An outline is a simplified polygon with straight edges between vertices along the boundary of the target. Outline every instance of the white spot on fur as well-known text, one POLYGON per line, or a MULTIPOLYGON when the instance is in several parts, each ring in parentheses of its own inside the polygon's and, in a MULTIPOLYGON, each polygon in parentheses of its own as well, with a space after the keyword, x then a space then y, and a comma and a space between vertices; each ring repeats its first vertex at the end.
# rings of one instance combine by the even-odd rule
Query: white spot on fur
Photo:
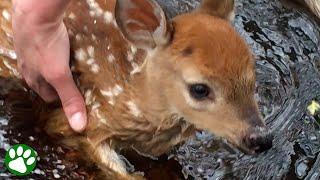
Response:
POLYGON ((9 12, 5 9, 2 11, 2 16, 8 21, 10 21, 11 20, 11 16, 9 12))
POLYGON ((116 102, 114 101, 116 100, 112 99, 108 101, 109 104, 113 106, 114 106, 116 102))
POLYGON ((96 116, 102 124, 108 125, 107 124, 107 118, 104 116, 103 116, 99 110, 100 109, 97 109, 94 111, 96 116))
POLYGON ((96 11, 96 15, 99 16, 101 16, 103 14, 103 10, 101 9, 97 9, 96 11))
POLYGON ((132 44, 130 48, 132 53, 135 54, 137 53, 137 48, 133 45, 132 44))
POLYGON ((73 20, 76 18, 75 14, 71 12, 68 17, 73 20))
POLYGON ((90 10, 90 16, 94 17, 92 16, 94 16, 98 17, 102 15, 103 13, 103 11, 100 7, 98 3, 94 0, 88 0, 86 1, 89 6, 90 10))
POLYGON ((112 90, 115 96, 116 96, 120 95, 123 91, 123 88, 121 86, 117 85, 112 89, 114 90, 112 90))
POLYGON ((87 51, 90 57, 93 58, 95 53, 95 50, 93 46, 88 46, 87 49, 87 51))
POLYGON ((134 63, 131 64, 133 69, 130 73, 130 75, 134 75, 141 72, 142 68, 136 63, 132 62, 134 63))
POLYGON ((113 95, 113 94, 111 90, 106 91, 104 90, 100 90, 100 92, 103 96, 108 97, 112 97, 113 95))
POLYGON ((95 63, 95 59, 91 58, 87 60, 87 64, 89 65, 93 65, 95 63))
POLYGON ((95 16, 95 12, 94 11, 90 11, 89 13, 91 17, 94 17, 95 16))
POLYGON ((85 49, 79 48, 81 49, 76 50, 75 55, 76 60, 81 61, 85 61, 87 58, 87 53, 83 50, 85 49))
POLYGON ((110 89, 106 91, 102 90, 100 91, 103 96, 110 97, 116 96, 120 95, 123 91, 123 88, 121 87, 122 86, 116 85, 112 88, 108 88, 110 89))
POLYGON ((107 58, 107 59, 109 63, 113 63, 115 60, 115 58, 113 54, 109 54, 107 58))
POLYGON ((129 101, 126 103, 130 111, 130 113, 136 117, 139 117, 141 114, 141 112, 137 106, 133 101, 129 101))
POLYGON ((0 55, 2 55, 10 58, 14 60, 18 59, 17 58, 17 55, 15 51, 13 50, 6 49, 4 48, 0 48, 0 55))
POLYGON ((92 36, 91 34, 92 40, 96 41, 96 37, 93 33, 92 36))
POLYGON ((9 50, 8 54, 10 58, 16 60, 17 59, 17 55, 15 51, 13 50, 9 50))
POLYGON ((100 93, 104 96, 109 98, 110 100, 107 102, 111 105, 115 105, 115 97, 119 96, 123 91, 123 88, 121 86, 117 85, 116 85, 112 88, 107 89, 109 90, 100 90, 100 93))
POLYGON ((101 104, 99 102, 95 102, 92 106, 91 108, 93 112, 94 111, 97 110, 100 106, 101 108, 101 104))
POLYGON ((94 64, 92 65, 90 70, 94 73, 96 74, 99 73, 100 69, 100 66, 98 64, 94 64))
POLYGON ((133 53, 129 52, 128 51, 127 59, 130 63, 131 62, 134 60, 134 56, 133 53))
POLYGON ((84 31, 88 32, 88 27, 85 25, 83 29, 84 29, 84 31))
POLYGON ((110 23, 112 22, 114 18, 113 19, 113 14, 111 12, 107 11, 105 12, 104 13, 104 19, 105 23, 109 24, 110 23))
POLYGON ((84 97, 85 95, 85 101, 86 105, 90 105, 92 102, 92 91, 90 90, 88 90, 86 91, 84 97))
POLYGON ((130 63, 131 62, 134 60, 134 57, 137 52, 137 48, 135 46, 131 45, 130 48, 130 52, 127 53, 127 59, 130 63))
POLYGON ((107 120, 103 118, 99 118, 100 122, 103 124, 107 125, 107 120))
POLYGON ((79 41, 83 40, 82 39, 82 36, 79 34, 76 35, 76 40, 79 41))

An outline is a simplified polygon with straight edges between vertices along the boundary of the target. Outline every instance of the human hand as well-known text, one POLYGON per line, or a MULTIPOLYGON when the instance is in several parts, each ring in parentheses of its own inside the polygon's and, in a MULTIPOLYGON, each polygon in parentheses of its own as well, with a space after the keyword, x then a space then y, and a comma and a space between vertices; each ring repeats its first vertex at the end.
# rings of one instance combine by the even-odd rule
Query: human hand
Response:
POLYGON ((18 57, 18 68, 28 85, 36 92, 47 102, 51 102, 60 98, 62 105, 71 127, 75 131, 80 132, 85 129, 87 122, 87 118, 85 104, 83 98, 74 81, 69 66, 70 47, 68 33, 62 19, 63 10, 66 6, 68 1, 64 0, 55 1, 47 0, 41 1, 41 3, 37 0, 14 0, 13 27, 14 44, 18 57), (60 1, 60 5, 56 3, 60 1))

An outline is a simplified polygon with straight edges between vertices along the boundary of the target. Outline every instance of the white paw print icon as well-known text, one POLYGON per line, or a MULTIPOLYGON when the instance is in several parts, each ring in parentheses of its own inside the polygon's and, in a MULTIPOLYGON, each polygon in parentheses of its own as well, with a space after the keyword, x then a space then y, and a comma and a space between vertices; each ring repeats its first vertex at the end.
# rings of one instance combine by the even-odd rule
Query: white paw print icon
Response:
POLYGON ((17 145, 11 148, 10 148, 6 156, 5 162, 10 172, 16 175, 26 175, 30 174, 35 167, 36 163, 36 153, 33 149, 28 146, 24 145, 17 145))

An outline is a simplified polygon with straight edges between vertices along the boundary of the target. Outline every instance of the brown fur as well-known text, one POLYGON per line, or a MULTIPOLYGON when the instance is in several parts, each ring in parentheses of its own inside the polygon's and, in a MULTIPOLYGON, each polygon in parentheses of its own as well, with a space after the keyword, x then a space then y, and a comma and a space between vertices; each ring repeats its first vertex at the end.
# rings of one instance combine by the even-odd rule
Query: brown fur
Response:
POLYGON ((312 12, 319 18, 320 18, 320 1, 318 0, 305 0, 305 2, 312 12))
POLYGON ((208 14, 222 18, 231 20, 233 18, 234 0, 222 1, 222 2, 206 0, 206 1, 203 2, 199 10, 199 11, 203 13, 208 14), (212 9, 215 9, 215 11, 212 11, 212 9))

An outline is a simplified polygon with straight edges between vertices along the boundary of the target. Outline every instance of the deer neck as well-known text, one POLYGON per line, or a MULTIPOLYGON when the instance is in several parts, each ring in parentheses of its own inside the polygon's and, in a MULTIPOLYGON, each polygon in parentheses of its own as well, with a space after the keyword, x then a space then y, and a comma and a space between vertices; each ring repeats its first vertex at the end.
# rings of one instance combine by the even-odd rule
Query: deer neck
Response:
POLYGON ((149 53, 146 58, 145 62, 141 66, 142 69, 140 73, 136 74, 132 81, 128 85, 126 89, 123 94, 123 97, 119 99, 122 106, 127 108, 121 108, 122 113, 131 119, 139 119, 148 122, 153 126, 161 126, 162 122, 175 114, 169 107, 165 96, 162 90, 161 84, 155 75, 152 69, 155 66, 152 62, 155 56, 154 53, 149 53))

